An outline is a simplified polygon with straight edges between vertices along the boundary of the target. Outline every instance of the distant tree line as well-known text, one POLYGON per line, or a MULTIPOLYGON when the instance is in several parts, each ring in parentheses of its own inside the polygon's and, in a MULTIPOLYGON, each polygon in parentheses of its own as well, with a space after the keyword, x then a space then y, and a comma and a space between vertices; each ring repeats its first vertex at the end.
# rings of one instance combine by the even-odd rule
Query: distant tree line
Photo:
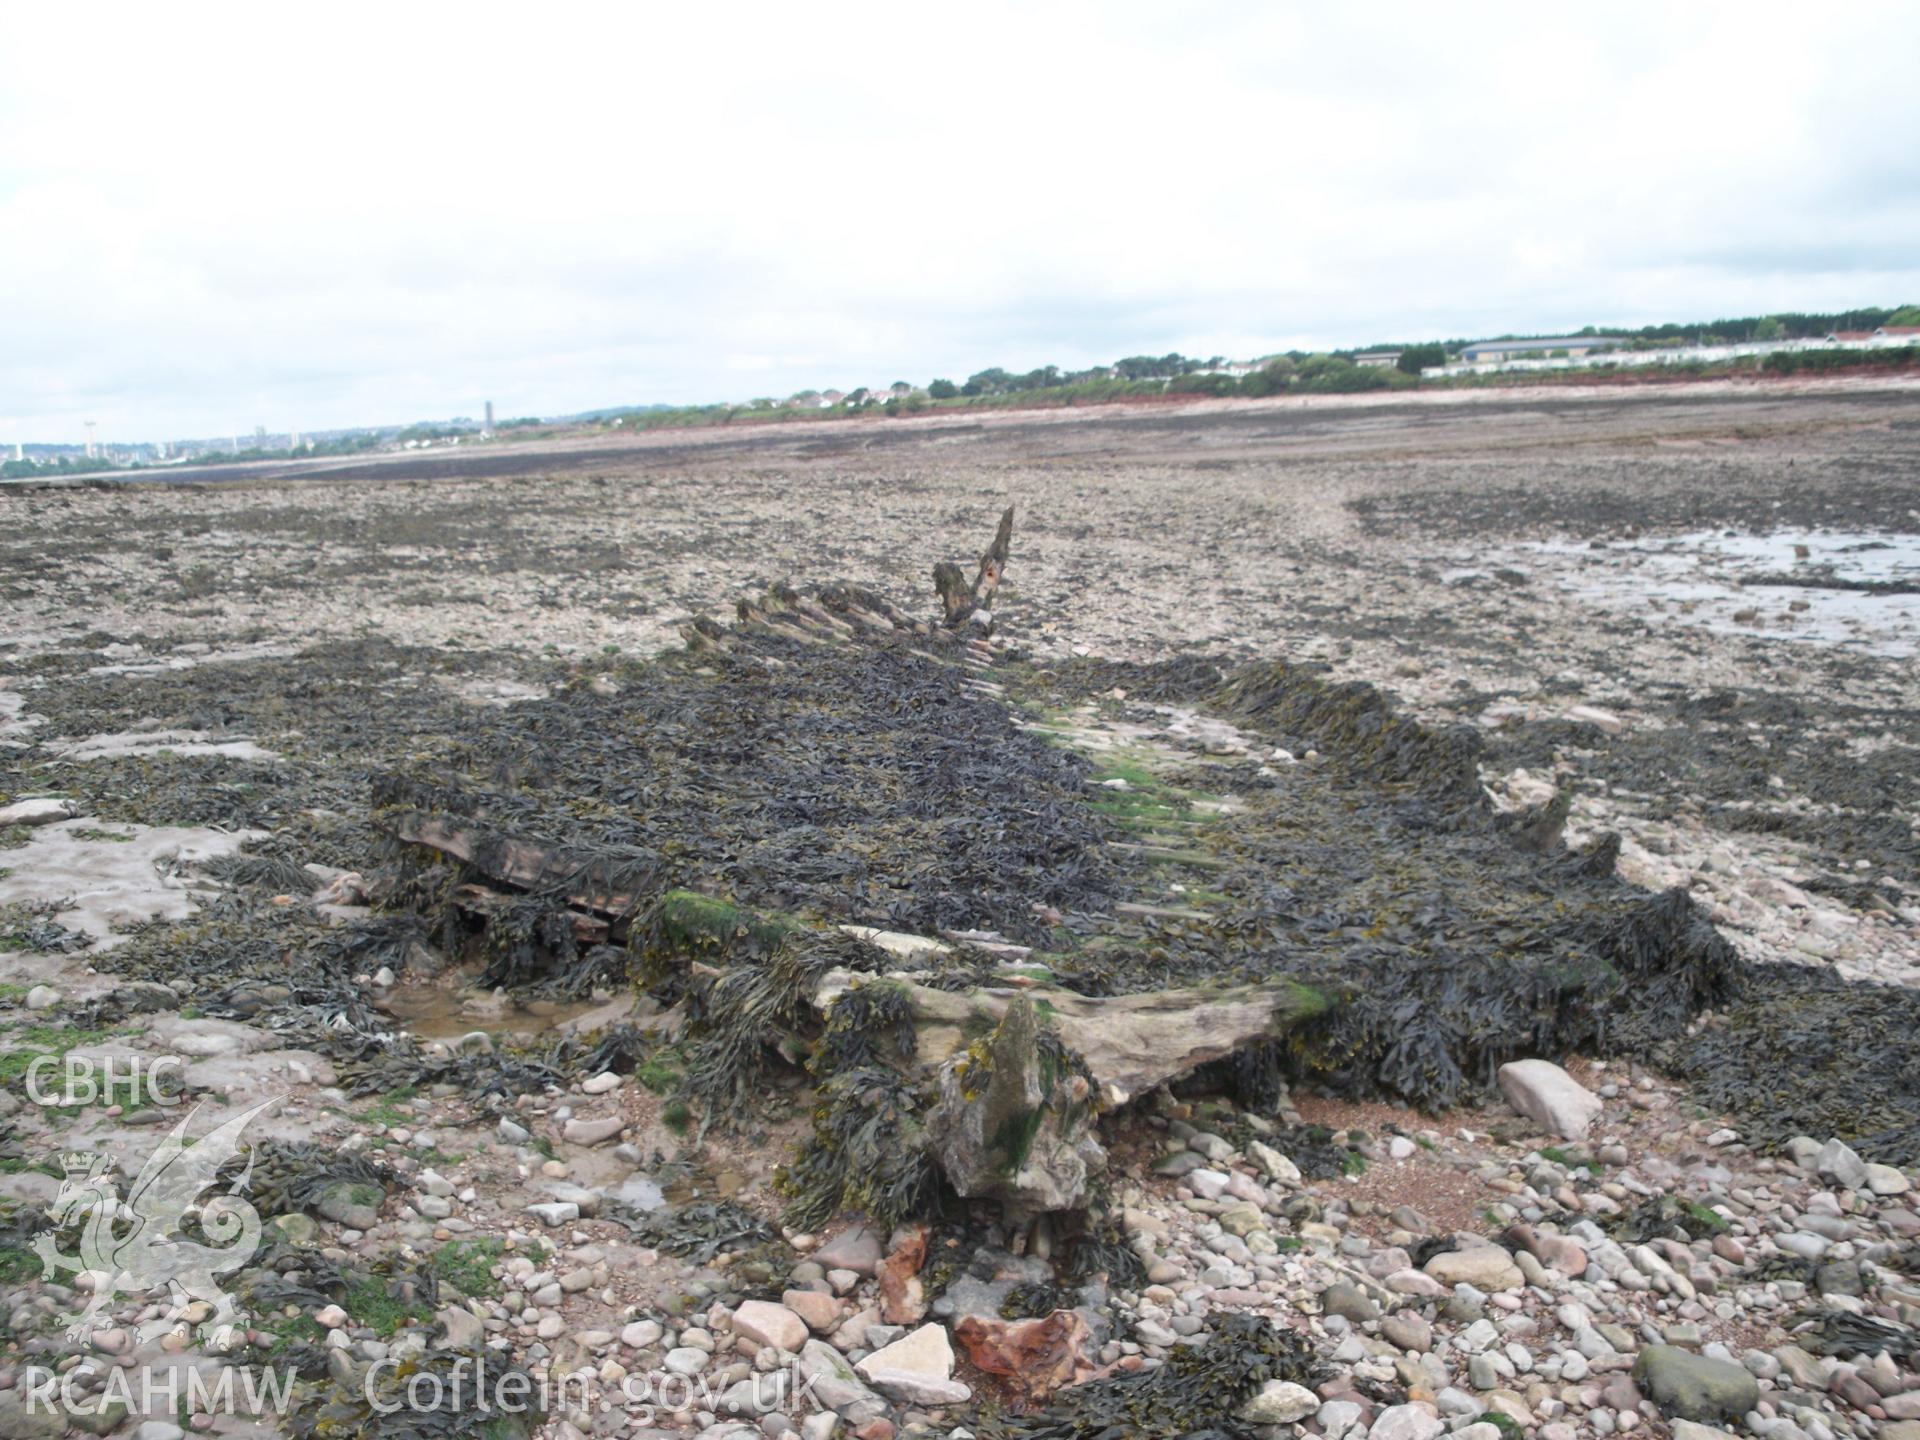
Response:
POLYGON ((359 431, 330 438, 306 441, 297 449, 252 446, 239 450, 211 450, 189 457, 184 463, 191 466, 210 466, 298 458, 354 455, 373 450, 383 443, 382 434, 372 431, 359 431))
POLYGON ((1128 356, 1109 366, 1099 366, 1079 371, 1064 371, 1050 364, 1018 375, 996 366, 973 374, 959 385, 944 379, 932 381, 927 390, 932 400, 987 397, 1113 381, 1169 380, 1226 366, 1226 359, 1218 356, 1205 360, 1172 352, 1163 356, 1128 356))
POLYGON ((1777 374, 1814 373, 1861 368, 1906 368, 1920 362, 1920 347, 1906 346, 1886 349, 1819 349, 1800 351, 1777 351, 1765 357, 1762 365, 1765 370, 1777 374))
MULTIPOLYGON (((1835 312, 1780 312, 1768 315, 1716 319, 1708 322, 1672 322, 1635 328, 1587 326, 1570 334, 1577 336, 1615 335, 1633 348, 1650 348, 1662 346, 1762 343, 1777 340, 1820 338, 1837 331, 1872 331, 1883 326, 1920 325, 1920 304, 1893 308, 1867 307, 1835 312)), ((1444 348, 1455 351, 1475 340, 1455 339, 1447 341, 1444 348)), ((1486 338, 1497 340, 1533 338, 1512 334, 1486 338)))
MULTIPOLYGON (((765 396, 742 405, 652 406, 617 412, 624 427, 648 428, 744 422, 808 422, 875 410, 894 417, 948 408, 1089 404, 1171 394, 1228 397, 1259 397, 1287 393, 1351 393, 1412 387, 1425 369, 1441 366, 1472 340, 1462 338, 1375 348, 1399 351, 1392 365, 1359 365, 1352 352, 1310 353, 1296 350, 1268 358, 1248 373, 1231 373, 1224 357, 1199 358, 1179 354, 1128 356, 1111 364, 1071 371, 1052 364, 1017 373, 996 365, 974 373, 962 381, 935 377, 922 390, 899 381, 881 393, 860 387, 826 404, 830 392, 803 389, 784 402, 765 396)), ((1793 312, 1696 323, 1673 323, 1635 328, 1586 326, 1572 335, 1617 335, 1628 350, 1685 344, 1740 343, 1819 337, 1836 330, 1871 330, 1884 325, 1920 325, 1920 305, 1897 308, 1869 307, 1830 313, 1793 312)), ((1812 369, 1843 362, 1810 360, 1798 368, 1812 369)))
POLYGON ((17 479, 53 475, 76 475, 102 472, 119 468, 116 463, 103 457, 87 458, 83 456, 57 456, 47 461, 21 460, 7 460, 0 464, 0 478, 17 479))

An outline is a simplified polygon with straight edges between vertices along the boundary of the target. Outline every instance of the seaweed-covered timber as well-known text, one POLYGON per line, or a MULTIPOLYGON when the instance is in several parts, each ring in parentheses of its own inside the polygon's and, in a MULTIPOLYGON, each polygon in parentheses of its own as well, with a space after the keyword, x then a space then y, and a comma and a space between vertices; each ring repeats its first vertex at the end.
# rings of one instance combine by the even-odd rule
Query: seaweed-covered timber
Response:
MULTIPOLYGON (((1442 1108, 1491 1091, 1498 1066, 1526 1056, 1634 1049, 1686 1072, 1732 1063, 1705 1012, 1782 1014, 1778 975, 1751 975, 1683 892, 1651 896, 1616 878, 1612 836, 1574 854, 1561 845, 1570 789, 1534 813, 1496 814, 1479 784, 1475 733, 1428 727, 1398 712, 1380 692, 1278 660, 1225 676, 1207 664, 1074 666, 1036 675, 998 637, 911 619, 864 590, 830 585, 810 598, 778 586, 729 627, 689 626, 687 655, 655 662, 641 687, 530 703, 521 740, 461 774, 383 777, 379 822, 438 902, 480 928, 490 983, 581 985, 621 975, 684 1011, 689 1093, 718 1118, 750 1114, 770 1066, 805 1062, 817 1086, 814 1128, 785 1174, 792 1223, 815 1227, 845 1209, 891 1223, 936 1212, 944 1195, 995 1200, 1014 1218, 1092 1204, 1101 1186, 1100 1115, 1176 1081, 1268 1106, 1290 1078, 1442 1108), (1108 801, 1052 717, 1118 689, 1148 702, 1197 705, 1321 761, 1281 772, 1219 765, 1108 801), (1132 898, 1170 872, 1207 877, 1199 907, 1132 898), (1181 783, 1223 792, 1198 811, 1181 783), (970 668, 991 656, 994 680, 970 668)), ((1903 1099, 1860 1108, 1817 1051, 1766 1050, 1720 1096, 1778 1143, 1808 1128, 1905 1153, 1903 1099)), ((1008 560, 1009 511, 971 592, 990 599, 1008 560)), ((1871 1056, 1897 1096, 1912 1093, 1895 1056, 1871 1056)))

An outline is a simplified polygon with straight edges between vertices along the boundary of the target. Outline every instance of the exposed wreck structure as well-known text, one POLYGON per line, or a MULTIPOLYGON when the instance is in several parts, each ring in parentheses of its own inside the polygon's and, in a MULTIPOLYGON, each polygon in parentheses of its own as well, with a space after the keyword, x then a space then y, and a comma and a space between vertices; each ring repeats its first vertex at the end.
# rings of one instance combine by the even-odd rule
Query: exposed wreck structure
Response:
MULTIPOLYGON (((815 1088, 812 1134, 782 1172, 791 1224, 812 1228, 847 1210, 889 1225, 981 1200, 1018 1223, 1065 1211, 1092 1236, 1104 1188, 1101 1118, 1166 1085, 1214 1090, 1258 1109, 1297 1079, 1439 1109, 1491 1091, 1495 1069, 1514 1058, 1636 1050, 1694 1078, 1774 1144, 1800 1129, 1850 1135, 1863 1150, 1911 1157, 1917 1137, 1897 1058, 1856 1056, 1884 1082, 1878 1102, 1827 1048, 1793 1043, 1801 981, 1749 972, 1684 892, 1647 894, 1615 876, 1613 837, 1567 849, 1565 794, 1536 815, 1498 815, 1476 774, 1477 735, 1419 724, 1373 689, 1278 660, 1226 676, 1209 663, 1035 665, 1008 646, 992 610, 1011 557, 1011 509, 968 583, 959 565, 935 568, 941 614, 919 620, 859 586, 776 587, 725 626, 703 619, 686 628, 688 649, 611 684, 528 703, 458 764, 379 778, 377 820, 404 872, 397 898, 482 957, 485 983, 579 994, 593 984, 640 988, 676 1019, 685 1093, 716 1124, 749 1113, 771 1067, 805 1067, 815 1088), (1202 714, 1249 741, 1230 759, 1144 768, 1079 740, 1102 713, 1118 735, 1138 710, 1202 714), (1732 1016, 1763 1040, 1738 1062, 1720 1034, 1732 1016)), ((593 1057, 629 1070, 659 1041, 624 1025, 593 1057)), ((1908 1002, 1855 995, 1862 1014, 1908 1002)))
MULTIPOLYGON (((1501 813, 1480 778, 1538 737, 1416 721, 1378 691, 1281 658, 1228 670, 1200 656, 1152 665, 1023 654, 1010 514, 976 562, 941 566, 925 615, 860 586, 776 587, 724 624, 695 621, 682 650, 640 662, 604 652, 529 662, 512 703, 476 706, 460 692, 477 657, 354 638, 242 666, 98 678, 48 730, 108 733, 156 711, 176 724, 283 724, 290 696, 318 764, 91 762, 83 801, 97 814, 245 827, 258 839, 211 862, 192 918, 137 927, 100 961, 122 981, 61 1011, 75 1041, 193 1005, 167 1025, 244 1024, 365 1113, 352 1133, 446 1123, 480 1142, 475 1167, 533 1169, 560 1144, 631 1169, 635 1192, 553 1179, 490 1217, 535 1252, 579 1224, 702 1268, 713 1310, 786 1299, 800 1261, 869 1229, 876 1275, 856 1292, 891 1326, 945 1320, 976 1394, 965 1427, 993 1440, 1255 1432, 1250 1400, 1334 1379, 1294 1328, 1223 1307, 1138 1370, 1115 1361, 1162 1255, 1137 1223, 1203 1159, 1196 1147, 1144 1158, 1179 1123, 1268 1179, 1269 1245, 1308 1245, 1332 1181, 1391 1151, 1379 1138, 1306 1124, 1287 1088, 1390 1097, 1433 1113, 1491 1097, 1507 1062, 1581 1054, 1665 1069, 1757 1151, 1816 1134, 1855 1161, 1920 1159, 1919 994, 1801 967, 1744 965, 1684 890, 1652 894, 1616 874, 1617 842, 1577 823, 1582 768, 1538 809, 1501 813), (783 1161, 772 1189, 694 1193, 746 1149, 783 1161), (467 1033, 414 1027, 401 1000, 450 1001, 467 1033), (509 1003, 567 1009, 568 1026, 493 1024, 509 1003)), ((481 1418, 453 1407, 393 1420, 311 1314, 332 1305, 391 1326, 420 1369, 441 1374, 498 1345, 473 1329, 490 1285, 500 1239, 447 1234, 381 1254, 314 1245, 316 1220, 377 1235, 406 1192, 425 1202, 429 1152, 355 1149, 328 1139, 256 1145, 251 1189, 273 1241, 230 1287, 257 1321, 247 1363, 289 1364, 301 1379, 289 1434, 376 1439, 471 1433, 481 1418)), ((1718 1217, 1675 1193, 1600 1219, 1619 1244, 1703 1241, 1718 1217)), ((1911 1332, 1834 1308, 1799 1343, 1911 1354, 1911 1332)), ((1807 1284, 1825 1267, 1775 1252, 1745 1273, 1807 1284)), ((29 1165, 43 1126, 0 1124, 0 1158, 29 1165)), ((71 942, 22 916, 0 940, 46 951, 71 942)), ((29 1245, 31 1214, 0 1207, 0 1241, 29 1245)), ((1503 1253, 1559 1240, 1515 1224, 1493 1243, 1503 1253)), ((572 1365, 583 1353, 525 1349, 528 1365, 572 1365)), ((1572 1161, 1561 1170, 1584 1197, 1599 1178, 1572 1161)), ((1357 1381, 1381 1405, 1405 1392, 1357 1381)), ((887 1409, 855 1397, 843 1419, 887 1409)))

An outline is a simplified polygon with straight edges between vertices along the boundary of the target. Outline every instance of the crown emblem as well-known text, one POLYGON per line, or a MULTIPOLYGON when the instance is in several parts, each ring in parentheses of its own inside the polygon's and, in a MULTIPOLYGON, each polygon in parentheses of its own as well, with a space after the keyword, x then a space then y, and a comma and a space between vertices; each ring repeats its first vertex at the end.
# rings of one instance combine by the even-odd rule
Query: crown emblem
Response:
POLYGON ((90 1180, 96 1177, 104 1167, 104 1157, 95 1152, 81 1151, 68 1151, 60 1153, 59 1162, 65 1177, 70 1181, 90 1180))

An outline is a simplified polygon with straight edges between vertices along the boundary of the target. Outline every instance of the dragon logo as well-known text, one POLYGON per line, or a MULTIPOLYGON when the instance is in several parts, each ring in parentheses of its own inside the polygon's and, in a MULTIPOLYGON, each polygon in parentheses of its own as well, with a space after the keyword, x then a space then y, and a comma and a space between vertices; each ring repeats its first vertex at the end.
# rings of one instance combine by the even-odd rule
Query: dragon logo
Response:
POLYGON ((63 1270, 91 1276, 91 1298, 83 1311, 69 1317, 67 1336, 80 1341, 96 1331, 120 1294, 141 1294, 165 1285, 173 1305, 165 1317, 141 1328, 142 1340, 169 1328, 195 1300, 215 1306, 207 1331, 216 1346, 232 1338, 237 1313, 216 1277, 241 1267, 257 1252, 262 1229, 259 1213, 243 1195, 253 1171, 251 1149, 244 1169, 225 1189, 200 1205, 200 1195, 217 1184, 220 1171, 241 1152, 241 1134, 252 1120, 279 1100, 276 1096, 239 1113, 194 1142, 186 1134, 201 1107, 196 1106, 150 1155, 123 1201, 102 1156, 64 1155, 65 1180, 47 1211, 55 1226, 37 1237, 33 1247, 51 1276, 63 1270), (80 1224, 78 1254, 68 1255, 55 1248, 54 1231, 80 1224))

